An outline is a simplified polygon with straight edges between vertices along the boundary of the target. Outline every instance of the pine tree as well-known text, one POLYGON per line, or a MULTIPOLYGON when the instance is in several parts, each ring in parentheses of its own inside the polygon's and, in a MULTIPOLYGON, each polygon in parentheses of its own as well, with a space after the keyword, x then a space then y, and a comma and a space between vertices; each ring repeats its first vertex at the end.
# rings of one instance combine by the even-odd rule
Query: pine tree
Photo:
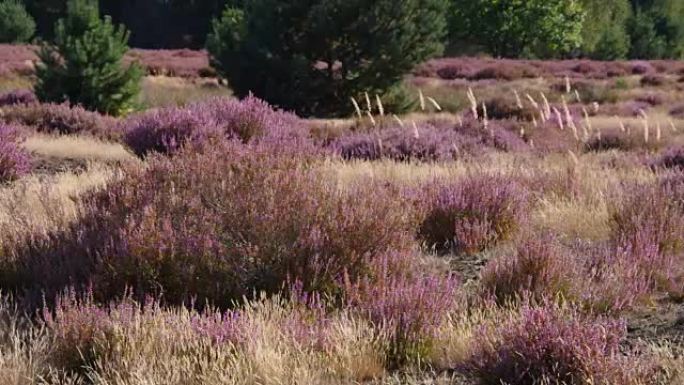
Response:
POLYGON ((400 82, 402 76, 419 63, 442 52, 446 28, 445 15, 449 0, 253 0, 244 3, 243 8, 228 8, 214 24, 207 46, 212 56, 212 64, 226 77, 237 94, 242 96, 250 92, 280 107, 293 110, 302 115, 327 116, 352 112, 350 97, 357 97, 366 91, 372 94, 385 94, 400 82))
POLYGON ((96 0, 70 0, 67 5, 67 16, 56 23, 54 43, 43 45, 38 53, 37 77, 36 94, 42 102, 67 102, 80 105, 87 109, 113 115, 120 115, 132 111, 135 106, 135 101, 140 89, 141 69, 136 63, 123 67, 122 60, 128 49, 129 32, 122 26, 115 26, 109 17, 100 20, 99 9, 96 0))
POLYGON ((23 4, 16 0, 0 0, 0 43, 16 43, 27 42, 34 35, 36 26, 33 19, 26 10, 23 4))

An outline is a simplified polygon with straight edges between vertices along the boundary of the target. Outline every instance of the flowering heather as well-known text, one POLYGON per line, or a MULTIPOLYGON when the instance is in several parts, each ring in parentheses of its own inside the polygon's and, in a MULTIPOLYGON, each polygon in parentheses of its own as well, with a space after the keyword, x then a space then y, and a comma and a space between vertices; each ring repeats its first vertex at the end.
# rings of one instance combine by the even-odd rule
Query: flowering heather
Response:
MULTIPOLYGON (((187 77, 196 77, 209 67, 209 60, 207 52, 203 50, 196 51, 187 49, 169 50, 132 49, 126 54, 125 62, 137 61, 145 68, 148 74, 187 77)), ((13 73, 27 75, 34 73, 33 63, 37 60, 36 53, 37 47, 30 45, 20 45, 0 44, 0 74, 6 74, 13 73)))
POLYGON ((234 99, 216 98, 192 105, 188 109, 199 115, 205 115, 214 119, 228 137, 239 139, 244 142, 266 138, 278 140, 299 139, 307 135, 296 115, 279 110, 275 110, 267 103, 251 95, 240 101, 234 99))
MULTIPOLYGON (((397 272, 385 261, 381 259, 379 268, 372 278, 367 277, 355 283, 347 283, 345 287, 346 299, 350 308, 367 318, 383 332, 385 338, 389 339, 388 354, 390 365, 401 365, 406 362, 416 362, 429 353, 431 340, 448 315, 456 306, 456 291, 458 287, 458 280, 452 276, 441 276, 419 273, 411 275, 406 272, 397 272)), ((385 259, 395 260, 405 258, 389 254, 385 259)), ((414 264, 418 261, 410 261, 414 264)))
POLYGON ((631 101, 626 101, 602 105, 597 115, 628 117, 635 117, 640 116, 640 110, 649 111, 652 107, 652 105, 645 101, 629 100, 631 101))
POLYGON ((652 166, 657 168, 674 169, 684 171, 684 147, 674 147, 669 149, 659 156, 652 162, 652 166))
POLYGON ((502 305, 520 299, 530 299, 538 302, 546 298, 555 298, 559 296, 566 299, 571 299, 576 296, 576 286, 580 276, 577 271, 576 264, 571 255, 560 247, 556 240, 549 234, 544 236, 527 240, 518 246, 514 254, 500 257, 488 263, 481 274, 481 282, 486 294, 491 295, 502 305))
POLYGON ((13 126, 0 123, 0 184, 5 182, 12 181, 29 172, 31 167, 30 155, 20 146, 22 139, 18 128, 13 126))
POLYGON ((4 44, 0 44, 0 75, 13 74, 29 74, 33 73, 33 62, 36 58, 35 52, 33 46, 24 45, 4 44))
POLYGON ((546 305, 539 307, 524 306, 518 316, 497 325, 483 327, 475 338, 479 342, 464 368, 483 384, 490 385, 508 384, 513 385, 554 383, 565 384, 637 384, 650 383, 656 374, 650 363, 623 354, 620 344, 626 335, 626 328, 623 322, 600 318, 594 319, 583 316, 573 310, 559 308, 555 305, 546 305))
POLYGON ((626 198, 610 207, 611 221, 611 246, 594 263, 592 270, 597 272, 598 282, 606 281, 605 276, 618 278, 612 280, 631 283, 630 287, 625 288, 624 293, 631 293, 634 302, 655 292, 664 292, 674 297, 681 297, 684 292, 684 271, 682 267, 681 253, 684 248, 684 183, 681 175, 674 177, 668 177, 655 186, 647 185, 627 186, 626 198))
POLYGON ((29 90, 14 90, 0 95, 0 107, 4 107, 16 105, 23 105, 34 104, 38 102, 37 98, 33 92, 29 90))
POLYGON ((523 66, 516 66, 496 65, 483 68, 477 71, 467 78, 470 80, 483 80, 492 79, 509 81, 524 78, 533 78, 538 76, 536 70, 523 66))
POLYGON ((225 137, 245 142, 263 140, 279 141, 304 138, 306 133, 300 125, 296 116, 280 111, 274 111, 267 103, 250 96, 241 101, 224 98, 217 98, 184 107, 174 107, 151 111, 130 118, 122 123, 124 134, 124 142, 130 146, 137 155, 143 156, 152 151, 164 153, 172 153, 186 143, 200 145, 208 141, 225 137))
POLYGON ((528 194, 524 188, 514 180, 500 176, 477 175, 465 178, 448 184, 438 182, 429 187, 427 209, 425 217, 419 231, 420 238, 430 246, 445 247, 452 247, 460 252, 471 253, 482 251, 494 245, 498 242, 511 238, 522 224, 529 208, 528 194))
POLYGON ((198 114, 184 108, 171 107, 148 112, 130 118, 122 123, 125 134, 123 140, 137 156, 145 156, 151 152, 157 152, 169 154, 174 152, 187 143, 198 145, 222 137, 219 127, 209 116, 198 114))
POLYGON ((398 189, 369 183, 346 187, 343 191, 312 166, 312 157, 294 148, 264 144, 251 146, 226 142, 203 150, 189 149, 173 158, 154 157, 145 170, 130 169, 122 180, 111 184, 107 189, 84 198, 81 219, 68 228, 31 241, 16 251, 30 283, 51 293, 71 284, 82 285, 91 283, 97 298, 109 299, 122 293, 127 286, 133 287, 135 294, 163 292, 166 302, 180 303, 196 296, 198 305, 210 301, 223 306, 257 290, 276 292, 289 280, 301 279, 306 290, 334 291, 343 272, 355 277, 364 276, 369 262, 389 250, 403 250, 412 247, 417 217, 403 202, 398 189))
MULTIPOLYGON (((513 119, 527 121, 531 121, 539 118, 539 114, 538 110, 528 103, 524 104, 522 109, 518 106, 516 100, 503 97, 496 97, 496 98, 489 100, 485 103, 487 114, 490 119, 495 119, 499 120, 508 119, 513 119)), ((478 114, 483 115, 482 107, 479 107, 478 114)))
POLYGON ((334 152, 346 159, 352 159, 375 160, 385 158, 401 161, 444 161, 482 154, 487 148, 491 148, 503 151, 523 151, 529 147, 514 133, 508 129, 503 124, 491 123, 489 129, 484 129, 481 122, 471 119, 465 119, 462 126, 439 122, 432 124, 427 124, 396 126, 369 133, 354 133, 342 136, 333 141, 329 146, 334 152))
POLYGON ((466 78, 475 78, 477 73, 482 71, 484 75, 495 74, 499 72, 508 74, 502 79, 513 80, 528 77, 562 78, 566 76, 573 78, 581 78, 602 79, 630 74, 641 75, 656 73, 656 66, 662 74, 677 75, 682 68, 681 64, 674 61, 609 61, 569 60, 521 60, 459 57, 433 59, 417 67, 414 71, 414 75, 424 77, 432 77, 445 79, 466 78))
POLYGON ((617 129, 602 132, 600 136, 595 135, 583 144, 586 151, 607 151, 612 150, 631 151, 641 149, 658 149, 659 143, 655 142, 645 143, 641 132, 635 132, 630 135, 617 129))
POLYGON ((462 155, 477 153, 481 152, 481 147, 474 138, 465 136, 452 129, 435 128, 429 125, 420 125, 415 128, 401 127, 388 128, 375 133, 355 133, 344 136, 334 141, 330 147, 345 159, 353 159, 374 160, 386 158, 402 161, 434 161, 455 159, 462 155))
POLYGON ((678 253, 684 250, 684 177, 679 176, 666 178, 655 186, 645 185, 627 186, 625 196, 622 200, 611 207, 611 225, 615 244, 623 246, 630 246, 637 251, 646 245, 656 245, 659 251, 663 253, 678 253))
POLYGON ((661 75, 657 75, 654 74, 650 75, 644 75, 640 81, 641 86, 646 87, 650 86, 653 87, 657 87, 665 85, 667 82, 667 78, 661 75))
POLYGON ((672 108, 669 112, 670 115, 676 118, 684 118, 684 104, 679 104, 672 108))
POLYGON ((120 135, 116 127, 116 119, 93 112, 88 111, 80 107, 71 107, 65 104, 36 104, 23 106, 17 105, 3 110, 3 114, 0 118, 6 122, 24 125, 40 132, 62 134, 88 134, 99 138, 111 140, 117 139, 120 135))

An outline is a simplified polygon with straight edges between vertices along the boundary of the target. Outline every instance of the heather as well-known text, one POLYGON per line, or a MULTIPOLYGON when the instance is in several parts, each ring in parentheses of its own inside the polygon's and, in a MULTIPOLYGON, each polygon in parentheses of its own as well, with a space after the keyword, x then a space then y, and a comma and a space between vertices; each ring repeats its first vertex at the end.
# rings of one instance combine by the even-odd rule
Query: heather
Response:
POLYGON ((0 107, 4 107, 16 105, 25 105, 37 103, 37 99, 35 95, 29 90, 14 90, 6 93, 0 94, 0 107))
POLYGON ((34 104, 32 105, 19 105, 5 108, 0 119, 8 123, 20 124, 34 129, 38 132, 63 135, 76 134, 83 134, 111 140, 120 137, 119 132, 115 129, 116 119, 93 112, 88 111, 80 107, 72 107, 65 104, 34 104))
POLYGON ((647 362, 632 361, 623 355, 620 344, 625 336, 625 326, 621 322, 601 318, 595 319, 579 314, 573 310, 550 305, 537 307, 523 306, 519 315, 500 325, 484 327, 478 333, 480 345, 466 364, 466 368, 474 374, 482 384, 530 384, 553 383, 576 384, 594 383, 607 384, 639 384, 645 381, 655 381, 656 372, 647 362))
MULTIPOLYGON (((682 375, 683 222, 681 152, 684 124, 676 110, 683 90, 673 81, 682 69, 678 62, 524 61, 454 58, 425 63, 403 81, 407 111, 394 115, 388 106, 396 101, 370 91, 342 101, 354 115, 338 119, 303 119, 256 98, 214 98, 200 90, 206 83, 230 92, 215 79, 147 78, 158 93, 171 86, 194 95, 116 119, 68 106, 31 103, 25 91, 32 83, 14 78, 0 84, 14 104, 0 107, 9 146, 32 166, 0 185, 0 288, 7 297, 0 298, 0 371, 11 383, 196 384, 368 383, 377 384, 461 383, 677 384, 682 375), (663 76, 664 84, 641 87, 643 75, 663 76)), ((194 53, 156 52, 164 60, 194 53)))
POLYGON ((348 160, 355 159, 367 160, 390 159, 398 161, 443 161, 452 160, 464 157, 480 155, 490 149, 505 151, 524 151, 527 147, 526 143, 504 126, 495 124, 485 129, 480 122, 473 120, 466 120, 459 123, 454 123, 446 121, 427 122, 422 124, 394 123, 389 126, 368 132, 354 132, 343 135, 330 143, 329 147, 343 158, 348 160))
POLYGON ((420 238, 426 242, 429 247, 452 248, 460 252, 470 253, 483 251, 499 242, 510 239, 524 223, 524 214, 528 206, 528 194, 525 189, 514 181, 500 176, 470 176, 450 183, 436 182, 434 186, 430 186, 426 201, 427 208, 419 232, 420 238))
POLYGON ((308 165, 307 154, 270 145, 246 146, 236 143, 227 143, 205 151, 189 151, 172 159, 158 157, 143 171, 134 169, 104 191, 87 196, 84 201, 81 219, 68 228, 31 240, 25 248, 18 250, 19 273, 36 278, 28 285, 36 289, 55 292, 70 284, 81 285, 91 284, 97 298, 112 299, 129 286, 137 293, 162 292, 169 303, 180 303, 195 297, 199 304, 209 301, 225 305, 255 291, 277 292, 288 280, 301 279, 307 289, 335 293, 343 274, 358 278, 366 274, 368 264, 388 251, 410 249, 415 219, 411 211, 404 205, 396 188, 362 184, 341 191, 308 165), (61 270, 61 274, 53 274, 55 268, 61 270))
POLYGON ((301 127, 296 116, 285 112, 275 111, 266 103, 250 96, 241 101, 223 98, 216 98, 183 107, 172 107, 149 111, 129 118, 121 123, 121 131, 125 133, 123 140, 137 155, 144 156, 151 152, 172 153, 186 144, 201 145, 207 142, 225 139, 233 139, 245 142, 256 141, 282 141, 304 139, 306 134, 301 127))
POLYGON ((0 183, 10 182, 28 173, 31 168, 31 163, 30 156, 27 151, 20 147, 23 140, 23 134, 20 127, 13 126, 4 124, 0 124, 0 183))

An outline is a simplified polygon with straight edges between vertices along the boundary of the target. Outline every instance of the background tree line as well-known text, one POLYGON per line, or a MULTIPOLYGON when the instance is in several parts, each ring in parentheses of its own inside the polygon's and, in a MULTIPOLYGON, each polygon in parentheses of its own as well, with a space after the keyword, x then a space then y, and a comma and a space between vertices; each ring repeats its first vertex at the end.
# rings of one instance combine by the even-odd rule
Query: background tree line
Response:
MULTIPOLYGON (((449 23, 448 53, 482 53, 504 57, 559 58, 583 56, 603 60, 622 59, 681 58, 684 54, 684 1, 678 0, 451 0, 446 16, 449 23)), ((211 29, 211 20, 220 16, 225 7, 240 7, 243 0, 99 0, 101 13, 112 17, 113 22, 125 25, 131 31, 130 46, 145 48, 200 48, 204 46, 211 29)), ((1 0, 0 5, 0 16, 14 10, 3 10, 3 4, 23 5, 35 22, 35 35, 46 40, 53 39, 55 22, 66 15, 66 0, 1 0)), ((27 23, 30 30, 34 27, 26 17, 17 19, 9 17, 0 18, 0 40, 26 40, 26 33, 17 36, 16 32, 2 34, 2 23, 27 23)))

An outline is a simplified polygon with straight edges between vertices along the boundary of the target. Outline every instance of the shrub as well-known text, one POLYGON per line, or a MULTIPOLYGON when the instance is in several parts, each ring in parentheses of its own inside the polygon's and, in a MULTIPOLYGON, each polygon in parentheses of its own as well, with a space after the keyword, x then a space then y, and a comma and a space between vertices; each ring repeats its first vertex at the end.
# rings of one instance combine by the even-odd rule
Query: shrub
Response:
POLYGON ((594 65, 590 62, 581 62, 574 66, 572 70, 577 73, 583 74, 585 75, 596 72, 597 70, 596 66, 594 65))
POLYGON ((420 238, 430 246, 445 247, 452 247, 461 252, 470 253, 482 251, 502 240, 509 239, 522 224, 528 204, 526 191, 515 181, 501 176, 471 176, 450 184, 436 183, 428 194, 427 212, 419 230, 420 238))
POLYGON ((651 86, 656 87, 661 86, 665 84, 667 80, 664 76, 660 75, 644 75, 640 81, 641 86, 645 87, 647 86, 651 86))
POLYGON ((222 136, 214 120, 205 115, 197 114, 193 111, 183 108, 172 107, 163 109, 150 111, 127 119, 122 125, 124 134, 123 140, 133 151, 137 155, 142 157, 152 152, 158 152, 166 154, 171 154, 187 143, 201 145, 212 139, 217 139, 222 136))
POLYGON ((653 166, 661 168, 672 169, 677 169, 684 172, 684 148, 680 147, 673 147, 668 150, 657 158, 653 164, 653 166))
POLYGON ((87 109, 113 115, 120 115, 132 111, 140 88, 139 83, 143 73, 138 64, 133 64, 123 69, 122 60, 128 49, 127 44, 129 34, 123 26, 115 27, 108 15, 104 20, 100 20, 98 2, 91 0, 70 0, 67 4, 67 16, 56 23, 54 45, 43 45, 38 53, 39 62, 36 68, 37 79, 36 92, 41 101, 57 103, 68 102, 82 106, 87 109))
POLYGON ((218 98, 211 99, 191 106, 190 109, 201 115, 207 115, 214 119, 228 137, 235 138, 248 143, 253 140, 266 138, 275 139, 300 139, 306 136, 307 134, 298 118, 293 114, 279 110, 275 110, 266 102, 250 95, 241 101, 218 98))
POLYGON ((666 97, 661 94, 649 93, 648 94, 640 95, 634 99, 636 102, 640 102, 648 104, 651 106, 656 106, 664 104, 666 101, 666 97))
POLYGON ((109 299, 121 294, 128 285, 138 294, 163 292, 165 301, 178 304, 195 297, 200 305, 208 301, 224 306, 256 291, 278 292, 288 280, 300 279, 306 291, 317 290, 336 293, 343 272, 355 279, 366 274, 368 263, 389 250, 405 250, 413 245, 413 233, 417 220, 396 189, 369 184, 347 187, 342 191, 311 166, 314 157, 296 148, 267 144, 249 145, 223 141, 203 151, 191 147, 172 158, 158 157, 151 159, 146 170, 130 169, 122 180, 111 184, 107 189, 84 198, 80 219, 70 227, 31 241, 17 249, 21 272, 25 273, 25 283, 53 293, 68 284, 81 285, 91 282, 97 299, 109 299))
POLYGON ((633 356, 624 356, 620 344, 626 335, 625 323, 602 318, 594 319, 583 316, 572 310, 561 309, 554 305, 546 305, 541 307, 523 307, 519 315, 497 325, 485 327, 475 337, 478 343, 474 353, 465 365, 466 369, 483 384, 492 385, 505 383, 512 385, 553 383, 574 384, 594 383, 599 384, 636 384, 647 383, 655 377, 655 371, 652 365, 633 356))
POLYGON ((684 118, 684 104, 679 104, 671 109, 669 112, 670 115, 676 118, 684 118))
MULTIPOLYGON (((502 97, 497 97, 486 102, 485 104, 487 111, 488 118, 501 120, 510 119, 529 121, 539 117, 539 113, 536 108, 529 104, 524 104, 522 109, 518 106, 517 101, 502 97)), ((483 113, 482 107, 479 107, 478 112, 481 116, 483 113)))
POLYGON ((615 150, 628 151, 633 150, 642 146, 648 146, 644 143, 642 138, 640 142, 636 137, 627 135, 626 133, 616 132, 606 132, 608 133, 603 133, 599 136, 595 136, 589 139, 584 145, 586 151, 592 151, 597 152, 615 150))
POLYGON ((0 123, 0 184, 14 180, 30 171, 30 157, 28 153, 19 146, 22 140, 19 129, 16 127, 0 123))
POLYGON ((357 133, 344 136, 334 141, 330 147, 345 159, 352 159, 375 160, 383 158, 387 158, 399 161, 428 161, 451 160, 456 158, 463 154, 472 154, 480 151, 481 147, 475 139, 463 135, 450 128, 438 128, 428 125, 422 125, 414 129, 399 127, 384 129, 376 133, 357 133))
POLYGON ((279 111, 275 111, 264 102, 251 96, 242 101, 220 98, 213 99, 186 107, 172 107, 148 112, 130 118, 123 122, 124 141, 138 156, 144 156, 152 151, 168 154, 175 151, 187 142, 200 145, 212 139, 233 138, 246 142, 265 139, 279 140, 302 139, 307 135, 296 116, 279 111))
POLYGON ((653 67, 649 64, 647 63, 635 63, 631 68, 631 70, 632 74, 637 75, 644 75, 654 71, 653 67))
POLYGON ((54 104, 33 104, 35 105, 17 106, 4 109, 3 114, 0 118, 6 122, 20 124, 33 128, 39 132, 63 134, 88 134, 100 138, 114 140, 120 136, 119 131, 115 129, 116 119, 88 111, 80 107, 70 107, 65 104, 60 105, 54 104))
POLYGON ((17 0, 2 0, 0 3, 0 43, 21 43, 28 42, 33 36, 35 32, 36 23, 26 10, 23 4, 17 0))
POLYGON ((369 2, 358 0, 342 3, 326 1, 259 0, 250 2, 240 9, 228 7, 215 22, 207 41, 213 67, 229 80, 232 89, 241 97, 251 92, 269 102, 304 116, 343 115, 354 111, 349 99, 365 93, 382 94, 400 82, 403 76, 425 60, 442 52, 446 26, 445 16, 449 2, 442 0, 408 0, 400 4, 387 0, 369 2))
POLYGON ((614 242, 619 245, 629 246, 638 251, 643 245, 653 244, 657 245, 659 250, 664 253, 681 251, 684 247, 684 183, 680 178, 663 179, 657 186, 633 186, 627 191, 626 196, 622 201, 614 204, 611 209, 611 225, 614 242))
POLYGON ((368 133, 354 133, 342 136, 334 140, 329 146, 332 150, 346 159, 353 159, 374 160, 385 158, 401 161, 434 161, 451 160, 466 156, 479 155, 489 148, 505 151, 525 151, 528 147, 518 136, 501 125, 491 122, 488 130, 483 129, 481 122, 471 119, 463 120, 463 125, 454 127, 449 122, 432 122, 435 124, 420 124, 412 128, 399 126, 382 129, 376 132, 368 133))
POLYGON ((634 281, 641 281, 649 292, 660 290, 678 297, 682 294, 684 272, 681 268, 681 253, 684 248, 684 180, 679 176, 666 178, 655 186, 634 186, 629 189, 624 199, 610 207, 611 240, 617 255, 621 257, 619 262, 623 264, 627 276, 634 281))
MULTIPOLYGON (((419 363, 421 359, 427 357, 432 347, 432 341, 438 328, 445 322, 450 312, 455 311, 458 282, 455 277, 432 275, 424 273, 410 274, 404 271, 397 272, 392 270, 391 263, 398 259, 407 259, 403 256, 389 255, 377 264, 379 268, 373 278, 365 278, 355 283, 347 283, 345 287, 347 306, 371 321, 389 341, 388 353, 390 368, 397 368, 409 363, 419 363)), ((417 263, 410 259, 409 263, 417 263)))
POLYGON ((515 67, 503 65, 499 65, 497 66, 492 66, 484 68, 478 71, 468 78, 471 80, 481 80, 492 79, 509 81, 521 78, 524 76, 521 70, 515 67))
POLYGON ((35 104, 37 103, 37 99, 35 95, 32 91, 28 90, 15 90, 0 95, 0 107, 4 107, 16 105, 24 105, 35 104))
POLYGON ((545 235, 541 237, 527 240, 518 246, 514 254, 498 258, 488 263, 481 274, 481 282, 486 294, 492 295, 501 304, 506 304, 512 301, 523 299, 539 302, 547 298, 561 298, 570 300, 577 297, 577 281, 581 277, 577 274, 577 265, 570 255, 558 245, 557 241, 551 236, 545 235))
POLYGON ((442 79, 451 80, 468 77, 464 70, 460 66, 452 65, 447 65, 442 67, 437 70, 437 76, 442 79))

